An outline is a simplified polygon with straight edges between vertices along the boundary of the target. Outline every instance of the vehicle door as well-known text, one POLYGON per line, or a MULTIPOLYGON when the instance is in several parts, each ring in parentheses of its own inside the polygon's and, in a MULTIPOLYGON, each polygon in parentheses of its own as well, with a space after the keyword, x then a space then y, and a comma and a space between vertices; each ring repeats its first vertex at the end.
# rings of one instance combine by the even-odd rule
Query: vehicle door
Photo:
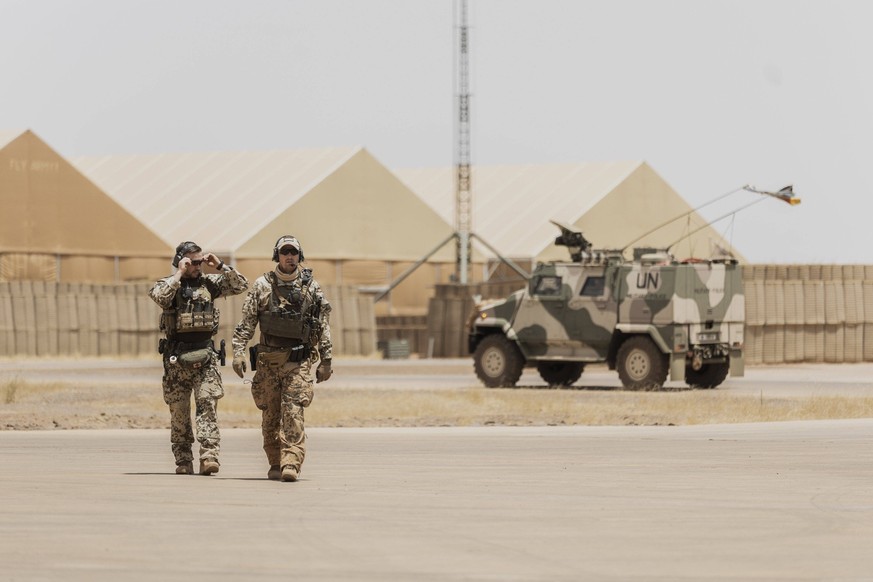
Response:
POLYGON ((573 296, 566 302, 564 318, 567 322, 572 340, 577 343, 578 355, 584 358, 603 359, 607 354, 617 320, 617 301, 613 292, 615 269, 608 269, 604 266, 585 267, 573 290, 573 296))
POLYGON ((557 269, 546 273, 535 274, 529 282, 529 288, 518 309, 513 326, 516 333, 522 350, 527 357, 538 357, 560 355, 565 353, 570 338, 564 323, 567 301, 572 292, 570 286, 565 282, 566 274, 557 269))

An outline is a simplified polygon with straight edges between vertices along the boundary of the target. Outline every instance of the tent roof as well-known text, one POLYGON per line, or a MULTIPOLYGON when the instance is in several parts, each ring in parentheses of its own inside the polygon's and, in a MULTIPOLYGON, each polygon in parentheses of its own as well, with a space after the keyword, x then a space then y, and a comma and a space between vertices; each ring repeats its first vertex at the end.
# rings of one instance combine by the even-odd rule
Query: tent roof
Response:
MULTIPOLYGON (((730 249, 741 262, 746 261, 730 243, 710 225, 646 163, 641 161, 564 164, 478 166, 472 168, 473 232, 506 257, 520 259, 554 260, 566 258, 566 250, 553 244, 559 232, 551 220, 576 226, 599 248, 623 248, 637 235, 645 234, 634 246, 670 247, 681 256, 706 257, 714 256, 716 247, 730 249)), ((395 174, 451 224, 454 220, 455 192, 455 167, 395 170, 395 174)), ((480 250, 491 257, 491 252, 480 246, 480 250)))
MULTIPOLYGON (((644 163, 638 161, 560 164, 474 166, 472 177, 473 205, 472 231, 509 258, 533 257, 552 244, 558 231, 549 221, 553 219, 572 223, 589 210, 644 163)), ((454 224, 455 186, 455 167, 407 169, 395 170, 395 174, 450 224, 454 224)))
POLYGON ((166 256, 170 248, 154 233, 70 164, 32 131, 4 132, 1 138, 7 140, 0 149, 0 190, 5 210, 0 215, 0 245, 6 252, 129 257, 151 257, 166 256))
POLYGON ((0 149, 4 148, 7 145, 25 133, 27 130, 22 129, 20 130, 6 130, 0 129, 0 149))
POLYGON ((267 226, 277 214, 291 206, 362 149, 358 147, 252 152, 227 152, 142 155, 117 155, 97 157, 78 157, 71 160, 80 170, 131 212, 156 231, 165 241, 174 246, 184 240, 195 240, 202 245, 219 252, 233 252, 267 226))

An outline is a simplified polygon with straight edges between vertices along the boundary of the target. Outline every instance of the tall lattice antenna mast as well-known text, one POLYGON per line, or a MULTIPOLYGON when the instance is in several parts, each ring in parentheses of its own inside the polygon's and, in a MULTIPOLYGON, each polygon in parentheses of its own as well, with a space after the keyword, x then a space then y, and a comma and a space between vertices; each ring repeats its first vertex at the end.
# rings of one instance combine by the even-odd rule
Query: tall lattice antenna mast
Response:
POLYGON ((470 123, 469 52, 469 35, 467 15, 467 0, 456 0, 455 9, 457 44, 456 81, 457 103, 456 150, 455 154, 457 171, 456 184, 456 222, 455 226, 457 235, 456 270, 457 281, 462 284, 468 284, 471 258, 472 210, 470 123))

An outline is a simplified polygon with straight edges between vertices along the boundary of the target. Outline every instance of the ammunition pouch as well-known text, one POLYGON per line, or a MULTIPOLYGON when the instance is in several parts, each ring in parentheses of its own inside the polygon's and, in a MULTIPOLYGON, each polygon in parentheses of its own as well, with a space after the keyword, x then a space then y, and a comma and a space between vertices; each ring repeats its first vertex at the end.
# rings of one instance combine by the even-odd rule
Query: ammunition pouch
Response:
POLYGON ((215 312, 210 305, 206 310, 185 309, 181 309, 177 311, 175 319, 175 329, 177 333, 196 332, 202 332, 207 331, 211 333, 214 328, 217 324, 218 319, 215 312))
POLYGON ((158 344, 158 350, 157 350, 159 354, 164 354, 167 350, 168 344, 168 340, 164 338, 160 338, 158 344))
POLYGON ((291 348, 291 352, 289 356, 289 361, 295 363, 303 362, 309 357, 311 350, 309 344, 302 344, 291 348))

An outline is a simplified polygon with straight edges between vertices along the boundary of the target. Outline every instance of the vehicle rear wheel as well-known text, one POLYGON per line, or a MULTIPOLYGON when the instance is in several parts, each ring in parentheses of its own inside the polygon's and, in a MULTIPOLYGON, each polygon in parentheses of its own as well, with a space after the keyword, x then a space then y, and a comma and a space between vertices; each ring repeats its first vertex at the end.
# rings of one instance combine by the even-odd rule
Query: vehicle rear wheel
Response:
POLYGON ((626 340, 619 349, 617 356, 617 367, 619 376, 625 388, 632 390, 656 390, 661 388, 666 380, 668 371, 668 356, 662 353, 650 338, 643 336, 635 336, 626 340))
POLYGON ((572 362, 542 361, 537 364, 537 369, 542 379, 551 386, 569 386, 575 383, 582 375, 584 368, 584 364, 580 362, 572 362))
POLYGON ((694 370, 689 366, 686 367, 685 374, 685 380, 688 386, 695 388, 701 388, 708 389, 715 388, 725 380, 729 371, 730 366, 728 362, 722 363, 704 364, 700 370, 694 370))
POLYGON ((488 387, 512 387, 516 384, 521 375, 524 364, 524 358, 516 345, 501 334, 492 334, 486 336, 481 340, 474 353, 474 366, 477 377, 488 387))

